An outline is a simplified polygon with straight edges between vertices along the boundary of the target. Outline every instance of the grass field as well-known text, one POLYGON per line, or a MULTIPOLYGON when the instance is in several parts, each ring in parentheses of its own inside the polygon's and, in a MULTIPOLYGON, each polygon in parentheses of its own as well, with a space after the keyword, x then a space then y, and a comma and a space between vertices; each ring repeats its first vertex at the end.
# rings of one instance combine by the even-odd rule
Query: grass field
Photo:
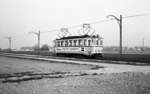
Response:
POLYGON ((119 60, 123 61, 134 62, 139 62, 150 63, 150 54, 131 54, 127 53, 129 54, 123 54, 120 58, 120 55, 115 53, 105 53, 104 52, 103 57, 102 59, 107 60, 116 60, 119 61, 117 60, 121 61, 119 60))

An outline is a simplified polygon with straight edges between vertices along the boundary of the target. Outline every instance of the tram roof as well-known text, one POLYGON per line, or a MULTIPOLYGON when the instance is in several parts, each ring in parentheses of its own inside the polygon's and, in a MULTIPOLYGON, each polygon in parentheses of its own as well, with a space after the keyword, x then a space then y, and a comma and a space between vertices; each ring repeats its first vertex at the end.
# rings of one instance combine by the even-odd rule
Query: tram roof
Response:
POLYGON ((70 39, 85 38, 99 38, 99 36, 97 35, 90 36, 88 35, 83 35, 79 36, 73 36, 63 37, 55 40, 57 40, 70 39))

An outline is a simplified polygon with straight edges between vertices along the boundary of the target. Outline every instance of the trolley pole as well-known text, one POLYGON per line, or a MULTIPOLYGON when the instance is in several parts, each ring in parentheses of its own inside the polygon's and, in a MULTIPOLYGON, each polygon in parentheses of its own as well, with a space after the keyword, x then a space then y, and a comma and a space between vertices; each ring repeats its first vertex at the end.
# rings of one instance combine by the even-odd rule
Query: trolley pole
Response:
POLYGON ((118 22, 120 31, 120 35, 119 39, 120 39, 119 43, 120 47, 119 48, 119 53, 121 57, 122 55, 122 16, 121 14, 119 18, 115 17, 117 16, 111 15, 106 16, 109 17, 113 17, 113 19, 114 19, 118 22))

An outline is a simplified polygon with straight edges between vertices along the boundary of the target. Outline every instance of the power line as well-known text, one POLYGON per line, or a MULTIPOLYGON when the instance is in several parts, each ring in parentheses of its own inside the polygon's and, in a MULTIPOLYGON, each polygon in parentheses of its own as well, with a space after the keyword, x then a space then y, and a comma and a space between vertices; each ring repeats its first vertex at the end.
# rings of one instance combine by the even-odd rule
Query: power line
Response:
MULTIPOLYGON (((142 16, 146 16, 150 15, 150 13, 144 13, 142 14, 138 14, 129 16, 125 16, 122 18, 133 18, 142 16)), ((114 20, 115 19, 105 19, 101 20, 92 22, 87 23, 89 24, 97 24, 106 22, 114 20)), ((83 26, 81 25, 83 24, 77 24, 79 25, 74 25, 67 28, 69 29, 73 29, 79 27, 83 26)), ((57 31, 60 31, 60 29, 56 29, 48 31, 41 32, 41 33, 45 33, 57 31)))
MULTIPOLYGON (((92 22, 88 22, 88 24, 96 24, 106 22, 110 20, 106 19, 103 19, 105 20, 101 20, 92 22)), ((77 25, 69 27, 70 28, 74 28, 82 26, 84 24, 79 24, 81 25, 77 25)))
POLYGON ((50 32, 48 33, 58 31, 61 29, 52 29, 54 30, 44 31, 40 33, 47 33, 50 32))
POLYGON ((88 24, 97 24, 109 21, 111 20, 105 19, 104 20, 94 21, 96 22, 91 22, 88 24))
POLYGON ((143 13, 145 14, 140 14, 128 16, 122 17, 125 18, 130 18, 143 16, 149 16, 150 14, 150 13, 143 13))
MULTIPOLYGON (((87 23, 89 24, 96 24, 105 22, 110 21, 105 19, 103 20, 96 21, 92 22, 87 23)), ((69 29, 73 29, 79 27, 80 27, 84 24, 77 24, 79 25, 74 25, 67 28, 69 29)), ((40 33, 45 33, 57 31, 60 31, 60 29, 53 29, 55 30, 51 30, 42 32, 40 33)))

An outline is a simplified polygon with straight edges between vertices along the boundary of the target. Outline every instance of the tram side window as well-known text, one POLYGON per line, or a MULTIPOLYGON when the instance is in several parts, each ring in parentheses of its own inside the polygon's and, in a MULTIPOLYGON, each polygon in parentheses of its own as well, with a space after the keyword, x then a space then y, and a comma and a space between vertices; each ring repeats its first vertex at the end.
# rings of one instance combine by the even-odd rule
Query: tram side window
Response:
POLYGON ((63 45, 64 41, 61 41, 61 47, 63 47, 63 45))
POLYGON ((69 45, 71 48, 72 44, 72 40, 69 40, 69 45))
POLYGON ((81 40, 78 40, 78 45, 81 46, 81 40))
POLYGON ((65 47, 69 46, 68 45, 68 41, 66 39, 65 43, 65 47))
POLYGON ((99 40, 97 40, 96 43, 97 47, 99 44, 99 40))
POLYGON ((93 39, 92 42, 95 47, 97 44, 97 40, 95 39, 93 39))
POLYGON ((87 46, 87 41, 88 40, 84 39, 84 46, 87 46))
POLYGON ((91 46, 91 40, 88 40, 88 46, 91 46))
POLYGON ((77 40, 72 41, 74 42, 74 46, 77 46, 77 40))

